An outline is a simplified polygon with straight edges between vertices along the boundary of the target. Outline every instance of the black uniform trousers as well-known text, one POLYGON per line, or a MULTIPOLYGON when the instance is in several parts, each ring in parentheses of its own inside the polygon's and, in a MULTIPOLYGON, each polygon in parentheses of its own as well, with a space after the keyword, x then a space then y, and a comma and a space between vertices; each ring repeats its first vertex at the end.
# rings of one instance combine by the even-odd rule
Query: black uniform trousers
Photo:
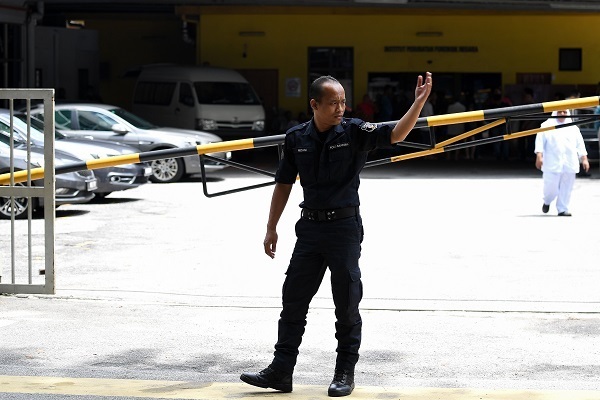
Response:
POLYGON ((288 373, 293 373, 306 324, 306 319, 310 302, 318 290, 327 267, 331 270, 331 285, 336 317, 335 327, 338 344, 337 348, 336 369, 343 369, 353 371, 359 357, 362 322, 358 307, 363 293, 360 270, 358 262, 360 256, 363 237, 363 228, 360 214, 354 216, 331 221, 316 221, 301 219, 295 225, 297 240, 286 275, 283 287, 282 302, 283 306, 278 326, 278 340, 275 346, 274 358, 270 367, 288 373))

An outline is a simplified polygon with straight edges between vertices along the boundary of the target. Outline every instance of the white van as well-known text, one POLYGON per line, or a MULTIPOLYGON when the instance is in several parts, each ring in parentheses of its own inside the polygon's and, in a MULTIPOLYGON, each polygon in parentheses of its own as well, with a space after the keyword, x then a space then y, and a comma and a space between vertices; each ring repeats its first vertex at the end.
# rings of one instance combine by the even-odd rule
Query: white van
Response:
POLYGON ((218 135, 224 140, 240 139, 265 135, 265 111, 258 96, 247 80, 239 73, 230 69, 214 67, 160 65, 145 67, 141 70, 135 88, 132 109, 134 113, 157 125, 207 131, 218 135))

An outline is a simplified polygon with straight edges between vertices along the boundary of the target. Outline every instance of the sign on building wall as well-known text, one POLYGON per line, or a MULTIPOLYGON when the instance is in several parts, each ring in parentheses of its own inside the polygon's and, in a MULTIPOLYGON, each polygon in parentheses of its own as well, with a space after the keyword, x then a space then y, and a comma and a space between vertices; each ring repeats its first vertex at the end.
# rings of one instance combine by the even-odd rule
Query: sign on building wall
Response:
POLYGON ((285 96, 288 97, 300 97, 301 95, 301 79, 299 78, 286 78, 285 89, 285 96))

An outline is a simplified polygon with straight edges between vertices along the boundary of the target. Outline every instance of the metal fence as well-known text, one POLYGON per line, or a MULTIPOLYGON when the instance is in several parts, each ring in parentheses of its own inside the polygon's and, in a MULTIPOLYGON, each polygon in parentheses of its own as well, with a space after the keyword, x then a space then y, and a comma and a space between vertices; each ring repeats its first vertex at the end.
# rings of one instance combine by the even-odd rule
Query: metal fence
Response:
POLYGON ((0 204, 5 218, 0 221, 0 293, 55 294, 54 262, 55 200, 54 147, 54 89, 0 89, 0 101, 8 108, 0 110, 5 116, 0 125, 0 173, 9 173, 11 178, 8 184, 0 186, 0 204), (43 166, 35 164, 30 137, 31 127, 28 118, 31 105, 36 102, 44 102, 44 134, 43 167, 47 172, 42 179, 32 179, 31 169, 43 166), (16 112, 24 108, 27 125, 27 139, 24 143, 17 140, 14 127, 17 118, 16 112), (27 174, 27 181, 15 183, 14 174, 18 170, 24 170, 27 174), (43 219, 34 217, 33 204, 43 205, 43 219), (28 206, 26 218, 16 219, 15 210, 28 206))

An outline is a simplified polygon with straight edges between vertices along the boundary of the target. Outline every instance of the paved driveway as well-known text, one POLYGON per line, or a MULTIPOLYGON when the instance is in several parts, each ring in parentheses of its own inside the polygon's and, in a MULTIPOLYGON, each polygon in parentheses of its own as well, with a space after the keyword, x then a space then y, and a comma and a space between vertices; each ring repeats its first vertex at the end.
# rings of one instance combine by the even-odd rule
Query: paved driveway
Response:
MULTIPOLYGON (((536 170, 524 168, 493 169, 480 164, 458 169, 405 164, 364 171, 361 187, 362 211, 366 232, 361 261, 365 291, 363 304, 364 338, 357 374, 358 398, 509 398, 600 398, 600 283, 598 228, 600 220, 600 182, 593 178, 577 179, 573 193, 571 218, 557 217, 554 207, 547 216, 541 213, 542 178, 536 170)), ((188 396, 170 391, 174 398, 215 398, 190 389, 210 386, 225 398, 257 398, 265 392, 238 385, 239 372, 262 369, 270 360, 276 332, 283 274, 294 244, 293 226, 299 214, 300 187, 295 187, 279 226, 280 240, 275 261, 262 254, 262 243, 271 193, 271 187, 214 198, 205 198, 198 179, 167 185, 150 184, 125 193, 112 195, 101 203, 61 207, 57 212, 56 296, 0 296, 0 388, 29 387, 43 400, 70 393, 65 387, 82 387, 89 396, 115 383, 110 379, 159 380, 162 388, 189 384, 188 396), (69 377, 71 384, 50 385, 53 379, 69 377), (45 398, 41 387, 53 388, 45 398), (77 379, 98 378, 95 384, 77 379), (44 378, 36 384, 32 376, 44 378)), ((281 397, 310 398, 325 391, 334 371, 335 347, 332 303, 327 275, 311 307, 295 378, 295 392, 281 397)), ((265 181, 230 170, 222 179, 211 179, 208 190, 217 191, 265 181)), ((6 222, 1 225, 0 248, 7 249, 6 222)), ((118 389, 112 396, 134 396, 118 389)), ((35 398, 13 393, 9 399, 35 398)), ((147 386, 136 394, 151 393, 147 386)), ((34 221, 34 231, 42 222, 34 221)))

